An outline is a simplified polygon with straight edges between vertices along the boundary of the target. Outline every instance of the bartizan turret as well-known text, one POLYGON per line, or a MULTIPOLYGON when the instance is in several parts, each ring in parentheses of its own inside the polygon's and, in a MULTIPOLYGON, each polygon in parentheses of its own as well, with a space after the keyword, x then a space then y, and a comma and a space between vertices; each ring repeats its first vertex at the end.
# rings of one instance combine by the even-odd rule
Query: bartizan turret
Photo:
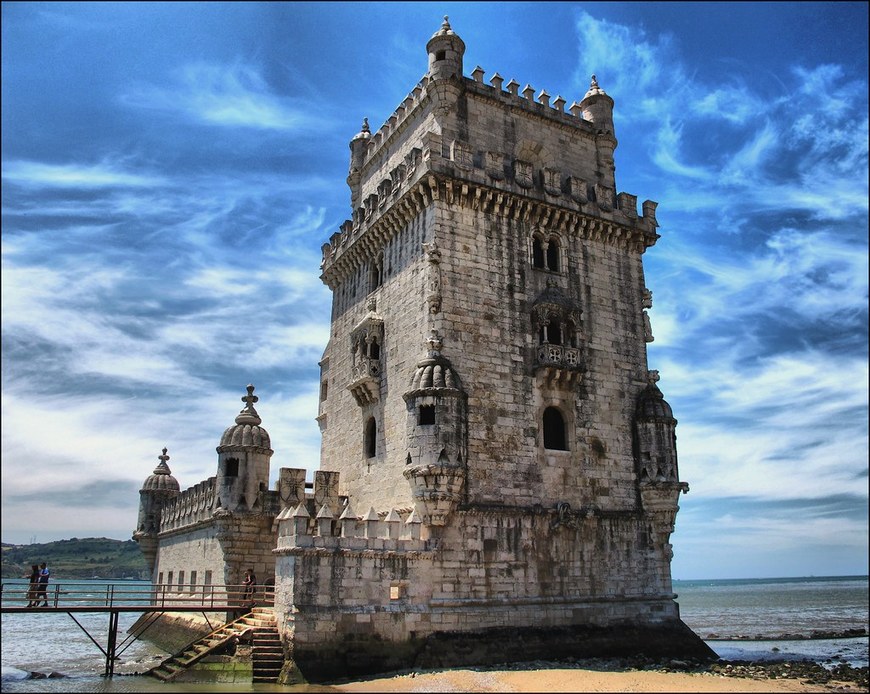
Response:
POLYGON ((427 340, 428 348, 427 356, 418 363, 408 390, 403 395, 407 409, 407 428, 408 450, 403 474, 412 486, 412 495, 426 525, 442 526, 461 498, 466 476, 466 394, 449 360, 441 355, 442 340, 434 331, 427 340))
POLYGON ((217 489, 221 512, 245 513, 252 510, 261 492, 268 491, 270 467, 270 459, 273 453, 268 432, 260 426, 261 420, 254 407, 259 398, 253 394, 255 386, 247 385, 247 395, 241 398, 245 405, 235 419, 235 424, 226 429, 217 448, 218 460, 217 489))
POLYGON ((677 462, 675 427, 677 423, 670 406, 656 384, 659 379, 658 371, 649 371, 648 385, 639 397, 635 417, 635 444, 641 500, 644 512, 648 520, 649 535, 655 549, 663 555, 661 574, 664 590, 670 590, 671 580, 670 563, 673 553, 669 538, 674 529, 676 515, 679 509, 678 500, 680 493, 688 493, 689 484, 679 481, 677 462))
POLYGON ((158 458, 160 462, 153 472, 144 482, 140 492, 140 501, 137 528, 131 538, 138 543, 146 561, 149 571, 153 571, 156 559, 158 547, 158 534, 160 527, 163 508, 167 502, 177 497, 180 491, 180 487, 178 482, 171 472, 167 462, 171 458, 167 454, 167 448, 163 448, 162 453, 158 458))
POLYGON ((461 38, 453 32, 446 15, 441 27, 435 32, 427 43, 426 48, 429 60, 428 65, 428 75, 432 80, 451 79, 461 80, 463 75, 463 57, 465 50, 465 45, 461 38))

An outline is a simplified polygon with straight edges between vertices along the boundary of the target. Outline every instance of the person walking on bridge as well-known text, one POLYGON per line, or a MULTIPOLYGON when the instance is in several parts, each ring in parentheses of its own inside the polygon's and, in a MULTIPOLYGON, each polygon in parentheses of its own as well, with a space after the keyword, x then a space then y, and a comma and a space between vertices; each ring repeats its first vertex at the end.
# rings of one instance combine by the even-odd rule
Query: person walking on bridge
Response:
POLYGON ((50 572, 44 561, 40 566, 38 581, 38 591, 36 594, 36 601, 34 606, 39 606, 40 597, 43 601, 42 607, 48 607, 47 598, 47 587, 50 575, 50 572))
POLYGON ((29 576, 29 585, 27 595, 29 601, 27 607, 34 607, 38 605, 37 595, 38 593, 40 571, 38 565, 34 564, 31 569, 31 572, 29 576))

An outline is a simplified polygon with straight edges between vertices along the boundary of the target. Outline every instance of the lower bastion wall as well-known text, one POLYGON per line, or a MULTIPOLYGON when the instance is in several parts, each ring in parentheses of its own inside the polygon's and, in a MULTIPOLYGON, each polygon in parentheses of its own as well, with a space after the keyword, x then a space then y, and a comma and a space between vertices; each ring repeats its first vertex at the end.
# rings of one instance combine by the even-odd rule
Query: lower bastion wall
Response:
POLYGON ((525 512, 457 511, 443 528, 421 526, 415 512, 376 514, 373 510, 361 519, 345 512, 339 520, 323 509, 315 519, 301 506, 281 512, 276 550, 276 612, 285 643, 296 664, 310 681, 411 667, 468 664, 545 657, 657 651, 666 654, 709 656, 702 641, 682 624, 671 588, 665 548, 652 545, 644 517, 637 514, 569 516, 549 511, 525 512))

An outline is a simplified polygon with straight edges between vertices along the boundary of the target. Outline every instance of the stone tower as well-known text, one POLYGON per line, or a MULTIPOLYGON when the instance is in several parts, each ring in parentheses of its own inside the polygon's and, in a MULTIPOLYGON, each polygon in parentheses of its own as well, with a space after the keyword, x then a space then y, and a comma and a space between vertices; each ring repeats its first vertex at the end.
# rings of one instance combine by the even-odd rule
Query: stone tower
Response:
POLYGON ((322 279, 333 292, 330 340, 321 361, 321 469, 339 473, 338 493, 347 503, 340 517, 326 509, 315 519, 303 508, 280 516, 276 572, 286 609, 281 617, 298 664, 311 679, 322 673, 424 664, 451 664, 511 658, 516 628, 528 636, 518 655, 620 651, 709 656, 710 652, 680 621, 671 586, 669 540, 680 494, 689 487, 678 479, 673 416, 646 364, 651 296, 645 285, 642 254, 658 240, 655 202, 645 201, 639 216, 636 196, 616 191, 613 101, 593 78, 584 98, 565 109, 566 100, 494 74, 486 85, 482 67, 463 77, 464 44, 446 19, 427 44, 428 71, 377 133, 366 122, 350 143, 349 185, 353 215, 323 247, 322 279), (318 626, 318 591, 329 594, 330 627, 318 626), (474 639, 473 657, 457 643, 474 639))
POLYGON ((136 530, 133 535, 133 539, 139 544, 140 549, 143 553, 149 573, 153 572, 158 552, 158 535, 161 523, 164 506, 179 495, 180 491, 179 483, 172 474, 167 462, 171 458, 167 454, 168 449, 164 448, 158 458, 160 462, 153 472, 144 482, 140 492, 140 503, 136 530))

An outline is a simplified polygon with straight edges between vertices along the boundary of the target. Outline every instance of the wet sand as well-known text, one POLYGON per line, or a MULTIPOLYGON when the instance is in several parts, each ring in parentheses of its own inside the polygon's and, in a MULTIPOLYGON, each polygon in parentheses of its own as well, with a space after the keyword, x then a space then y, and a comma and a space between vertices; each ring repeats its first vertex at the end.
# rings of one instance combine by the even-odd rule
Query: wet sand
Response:
POLYGON ((804 684, 800 679, 759 679, 723 676, 710 673, 680 673, 637 670, 616 672, 574 668, 566 669, 548 669, 535 670, 479 670, 457 669, 408 674, 329 685, 327 691, 358 692, 635 692, 800 692, 863 691, 853 683, 804 684))

